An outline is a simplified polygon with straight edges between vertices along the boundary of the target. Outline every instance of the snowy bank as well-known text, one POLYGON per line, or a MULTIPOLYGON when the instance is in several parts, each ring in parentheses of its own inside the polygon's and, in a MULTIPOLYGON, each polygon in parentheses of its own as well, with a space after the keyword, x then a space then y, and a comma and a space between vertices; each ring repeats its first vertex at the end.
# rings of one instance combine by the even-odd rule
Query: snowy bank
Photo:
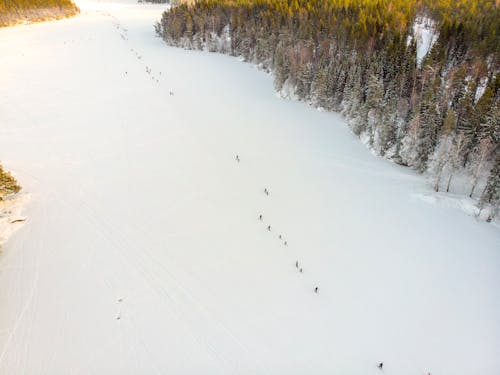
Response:
POLYGON ((24 206, 30 200, 30 195, 27 193, 19 193, 14 195, 10 196, 3 200, 0 200, 0 246, 2 246, 15 231, 21 227, 26 220, 26 217, 22 215, 24 206))

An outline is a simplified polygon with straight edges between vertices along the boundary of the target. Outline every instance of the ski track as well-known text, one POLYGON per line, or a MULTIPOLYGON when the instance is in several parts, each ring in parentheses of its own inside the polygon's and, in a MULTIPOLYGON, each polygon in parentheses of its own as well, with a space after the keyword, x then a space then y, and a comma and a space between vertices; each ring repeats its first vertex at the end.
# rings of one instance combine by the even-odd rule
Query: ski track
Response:
MULTIPOLYGON (((391 271, 391 277, 370 269, 381 266, 378 257, 356 247, 364 235, 371 236, 389 216, 374 211, 386 205, 379 198, 394 193, 395 202, 405 202, 416 191, 426 190, 417 175, 372 156, 345 130, 333 130, 343 141, 333 155, 321 121, 327 118, 331 127, 344 125, 329 113, 318 114, 302 105, 272 98, 279 112, 305 113, 304 122, 311 121, 311 127, 288 125, 257 96, 252 98, 269 116, 270 125, 254 133, 238 123, 241 134, 212 120, 216 136, 197 125, 212 114, 204 114, 193 124, 196 108, 186 111, 188 102, 211 100, 210 84, 215 64, 227 64, 227 80, 242 80, 255 92, 255 87, 238 75, 250 70, 225 57, 202 57, 202 53, 173 51, 154 38, 152 24, 165 7, 126 2, 79 2, 83 14, 69 20, 0 30, 0 42, 19 33, 30 37, 18 47, 8 44, 12 53, 31 54, 30 45, 37 45, 31 30, 38 30, 45 44, 52 34, 54 47, 95 52, 97 47, 116 50, 116 59, 77 65, 71 77, 82 75, 105 92, 124 80, 135 87, 139 103, 110 101, 115 117, 100 120, 114 130, 103 129, 97 140, 88 137, 80 124, 49 120, 28 109, 15 92, 0 102, 0 110, 9 108, 6 119, 21 126, 0 127, 0 145, 12 161, 12 169, 35 195, 29 209, 30 220, 13 238, 0 258, 0 299, 5 307, 0 313, 0 373, 49 374, 123 373, 182 374, 379 374, 376 363, 385 361, 384 374, 467 374, 474 368, 484 375, 496 374, 500 367, 492 346, 500 342, 500 323, 498 319, 477 325, 475 312, 449 316, 456 306, 450 281, 427 286, 412 284, 403 272, 416 273, 410 260, 404 264, 390 239, 382 245, 374 244, 382 259, 394 260, 407 269, 391 271), (470 318, 475 328, 460 334, 482 331, 469 340, 472 348, 486 327, 492 328, 481 355, 456 345, 445 329, 429 337, 419 337, 418 325, 437 327, 446 320, 470 318), (442 316, 405 317, 410 307, 428 303, 437 310, 445 305, 429 290, 441 288, 451 304, 442 316), (154 160, 160 154, 168 177, 162 185, 179 184, 165 193, 165 202, 148 215, 143 214, 162 198, 147 170, 160 175, 154 160), (328 203, 332 188, 348 195, 353 188, 345 180, 368 185, 365 194, 375 197, 362 203, 355 189, 351 205, 340 206, 348 197, 328 203), (149 112, 162 103, 168 110, 165 133, 160 134, 149 112), (136 183, 131 173, 126 179, 126 167, 143 177, 144 190, 123 187, 123 182, 136 183), (391 280, 393 272, 416 290, 403 293, 391 280), (352 231, 352 244, 346 244, 345 227, 351 223, 359 223, 361 235, 352 231), (18 151, 18 143, 29 142, 37 152, 24 157, 18 151), (359 294, 362 283, 367 294, 348 298, 349 290, 338 292, 342 282, 359 294), (382 312, 400 308, 400 321, 389 322, 382 312), (321 217, 328 204, 339 228, 330 227, 329 217, 321 217), (434 341, 443 352, 437 356, 421 345, 434 341), (196 64, 183 67, 172 57, 188 56, 196 64), (374 295, 384 291, 389 307, 375 303, 374 295), (365 281, 353 281, 348 272, 369 273, 365 281), (66 141, 90 146, 82 149, 60 148, 66 141), (210 67, 194 71, 198 60, 206 58, 210 67), (336 170, 334 178, 315 184, 329 170, 336 170), (141 114, 155 125, 136 127, 141 114), (169 63, 187 75, 185 84, 169 63), (325 254, 337 263, 325 268, 325 254), (142 99, 150 96, 162 98, 157 104, 142 99), (117 197, 106 191, 114 186, 119 191, 117 197), (337 250, 339 244, 355 252, 337 250), (237 251, 255 251, 255 257, 237 251), (198 244, 200 233, 209 236, 198 244), (109 178, 103 170, 112 165, 109 178), (54 32, 62 27, 64 38, 54 32), (403 346, 411 352, 401 356, 403 346), (169 215, 180 215, 179 223, 169 215), (143 168, 136 165, 142 156, 143 168), (381 338, 384 327, 390 332, 381 338), (418 347, 423 353, 410 353, 418 347), (188 155, 195 150, 199 158, 188 155), (371 205, 367 213, 362 206, 371 205)), ((395 207, 402 220, 437 215, 478 237, 478 267, 500 265, 500 255, 491 255, 493 247, 499 244, 498 232, 455 211, 434 207, 415 207, 413 201, 406 210, 395 207)), ((486 294, 473 298, 484 303, 486 318, 500 312, 499 304, 489 299, 500 278, 485 267, 484 277, 470 288, 486 288, 486 294)), ((441 267, 449 257, 450 248, 426 266, 428 252, 408 244, 407 258, 422 250, 415 267, 424 272, 441 267)), ((216 86, 212 88, 225 105, 220 110, 230 124, 243 115, 224 112, 238 103, 216 86)), ((70 95, 73 83, 55 85, 45 82, 58 95, 70 95)), ((11 60, 0 60, 0 67, 9 73, 7 85, 15 83, 11 60)), ((39 59, 63 65, 50 52, 39 59)), ((461 266, 443 273, 453 280, 461 266)), ((438 238, 437 252, 448 242, 438 238)), ((416 229, 400 229, 407 237, 416 229)), ((83 109, 100 112, 101 105, 83 109)), ((467 259, 465 248, 457 254, 467 259)), ((45 87, 37 81, 34 91, 45 87)))

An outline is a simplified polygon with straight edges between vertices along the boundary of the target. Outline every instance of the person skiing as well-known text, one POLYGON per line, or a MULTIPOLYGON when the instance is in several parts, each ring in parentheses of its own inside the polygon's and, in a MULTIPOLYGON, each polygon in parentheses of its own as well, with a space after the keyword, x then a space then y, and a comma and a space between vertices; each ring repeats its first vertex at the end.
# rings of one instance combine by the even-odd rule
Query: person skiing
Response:
POLYGON ((279 237, 280 241, 282 239, 282 235, 280 233, 279 237))
POLYGON ((264 193, 268 196, 269 196, 269 192, 266 187, 264 190, 264 193))
POLYGON ((383 368, 383 362, 381 362, 378 364, 378 368, 382 370, 383 368))
POLYGON ((314 291, 317 295, 318 291, 318 287, 315 287, 314 290, 314 291))
POLYGON ((259 216, 259 220, 262 221, 263 217, 263 216, 261 213, 259 216))
POLYGON ((271 231, 271 227, 272 226, 268 225, 267 230, 270 231, 271 231))
POLYGON ((299 272, 302 273, 303 271, 302 267, 301 269, 300 267, 299 272))
POLYGON ((235 158, 237 162, 241 162, 240 161, 239 155, 236 155, 236 158, 235 158))
POLYGON ((287 241, 284 241, 284 246, 287 246, 287 241))
POLYGON ((296 268, 298 268, 298 259, 295 264, 296 268))

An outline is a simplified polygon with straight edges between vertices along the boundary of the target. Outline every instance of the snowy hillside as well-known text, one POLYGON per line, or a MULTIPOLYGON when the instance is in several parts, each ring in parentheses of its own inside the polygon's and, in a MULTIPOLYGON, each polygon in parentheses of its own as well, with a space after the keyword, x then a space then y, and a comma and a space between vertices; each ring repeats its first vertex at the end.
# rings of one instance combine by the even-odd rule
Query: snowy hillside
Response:
POLYGON ((352 134, 340 116, 275 97, 271 77, 228 56, 170 48, 154 35, 153 25, 166 6, 117 2, 78 2, 82 14, 73 19, 0 29, 2 85, 0 99, 0 157, 32 196, 24 214, 29 219, 11 238, 0 255, 0 374, 332 374, 381 375, 377 364, 384 361, 384 375, 496 375, 500 369, 500 297, 500 238, 498 229, 425 197, 434 196, 423 179, 410 171, 373 156, 352 134))
POLYGON ((412 28, 412 34, 408 38, 407 44, 410 44, 415 37, 417 52, 417 63, 419 66, 438 39, 439 35, 436 30, 436 26, 435 21, 428 17, 424 16, 420 16, 415 19, 412 28))

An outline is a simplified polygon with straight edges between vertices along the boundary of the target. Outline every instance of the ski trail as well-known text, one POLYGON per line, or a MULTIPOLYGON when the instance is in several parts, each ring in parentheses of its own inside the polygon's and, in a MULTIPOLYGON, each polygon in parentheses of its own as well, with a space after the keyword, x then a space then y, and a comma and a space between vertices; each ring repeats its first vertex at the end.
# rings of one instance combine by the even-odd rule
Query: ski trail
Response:
POLYGON ((0 355, 0 366, 1 368, 6 353, 10 348, 10 344, 26 313, 31 305, 37 290, 38 283, 40 270, 37 265, 35 268, 35 275, 32 284, 31 290, 27 299, 25 303, 8 336, 3 349, 0 355))
MULTIPOLYGON (((126 265, 128 269, 135 269, 157 294, 170 302, 168 305, 169 310, 174 313, 178 320, 186 323, 199 346, 203 343, 217 360, 217 363, 230 363, 229 359, 221 355, 214 345, 201 336, 201 330, 199 331, 193 327, 193 319, 189 320, 185 317, 190 314, 189 308, 180 309, 183 302, 173 296, 162 284, 162 279, 164 279, 164 275, 158 275, 153 273, 148 269, 155 269, 155 264, 147 265, 142 257, 138 253, 132 254, 123 252, 130 247, 138 250, 139 247, 130 246, 121 236, 118 231, 110 230, 102 220, 91 214, 84 215, 62 198, 61 202, 77 212, 80 217, 96 228, 96 232, 103 236, 109 244, 111 244, 110 248, 121 262, 126 265)), ((171 279, 170 288, 176 288, 171 279)), ((85 205, 80 208, 88 209, 85 205)))
MULTIPOLYGON (((196 323, 198 328, 193 328, 192 332, 197 336, 208 327, 212 327, 211 332, 207 332, 200 340, 206 344, 219 359, 224 358, 224 362, 229 363, 233 362, 228 358, 237 358, 242 356, 232 356, 220 354, 220 349, 216 349, 215 343, 220 343, 228 340, 234 342, 235 346, 241 348, 247 354, 242 357, 249 356, 248 350, 236 336, 216 317, 206 307, 199 304, 196 299, 189 291, 173 274, 170 270, 161 263, 155 261, 148 253, 148 248, 143 246, 143 250, 141 253, 147 256, 141 256, 133 263, 132 267, 140 267, 140 271, 149 281, 152 287, 156 289, 160 294, 170 300, 176 311, 180 311, 177 315, 180 319, 188 322, 191 327, 196 323), (169 289, 176 293, 177 298, 170 293, 160 280, 165 279, 166 275, 170 280, 169 289), (160 273, 151 273, 146 270, 153 270, 159 266, 160 273), (201 323, 208 319, 210 323, 201 323), (185 298, 179 299, 183 294, 185 298), (191 316, 188 321, 186 316, 191 316), (217 331, 213 330, 218 326, 217 331)), ((93 213, 88 205, 85 205, 85 209, 89 211, 87 218, 92 217, 95 221, 95 226, 101 228, 106 228, 103 233, 113 233, 113 237, 107 237, 116 244, 116 248, 122 251, 128 248, 138 249, 141 244, 134 244, 102 217, 97 220, 97 215, 93 213)), ((130 265, 129 257, 137 257, 137 253, 132 254, 127 253, 126 258, 122 252, 121 257, 130 265)), ((237 367, 234 363, 230 366, 233 368, 237 367)))

